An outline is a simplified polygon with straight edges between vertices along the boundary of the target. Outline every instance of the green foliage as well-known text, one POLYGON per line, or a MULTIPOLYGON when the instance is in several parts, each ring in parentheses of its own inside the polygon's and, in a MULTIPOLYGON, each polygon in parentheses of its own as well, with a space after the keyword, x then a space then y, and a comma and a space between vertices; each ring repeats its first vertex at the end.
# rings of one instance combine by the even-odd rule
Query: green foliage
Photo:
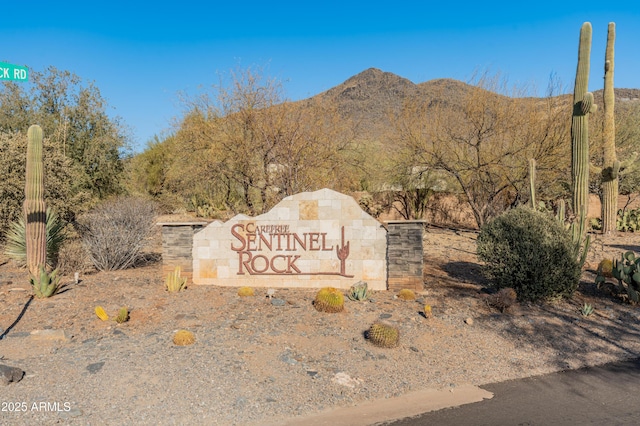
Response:
POLYGON ((24 189, 26 139, 25 133, 30 123, 39 123, 46 138, 43 142, 43 154, 47 176, 44 197, 48 204, 58 212, 63 220, 69 222, 82 213, 98 200, 120 192, 124 150, 127 139, 124 127, 117 119, 109 117, 106 111, 107 105, 97 88, 91 84, 85 85, 76 75, 50 67, 45 72, 30 71, 30 81, 28 85, 12 82, 0 83, 0 235, 4 234, 9 224, 17 219, 21 212, 24 189))
POLYGON ((591 315, 593 313, 594 309, 592 305, 585 302, 580 311, 583 316, 587 317, 591 315))
POLYGON ((371 326, 367 332, 367 336, 371 343, 377 346, 387 348, 392 348, 398 346, 400 334, 398 328, 385 322, 378 321, 371 325, 371 326))
POLYGON ((359 282, 350 287, 348 295, 347 295, 350 300, 355 301, 362 301, 367 300, 369 296, 368 289, 368 284, 363 281, 359 281, 359 282))
POLYGON ((333 313, 342 312, 344 308, 344 296, 338 289, 331 287, 326 287, 319 290, 317 293, 313 304, 316 310, 323 312, 333 313))
POLYGON ((129 319, 129 312, 127 307, 122 307, 119 311, 117 317, 116 315, 115 321, 120 324, 128 321, 129 319))
POLYGON ((546 214, 524 207, 518 207, 496 218, 482 228, 477 240, 477 250, 479 259, 484 262, 483 272, 491 281, 492 286, 498 289, 510 287, 516 291, 519 299, 532 301, 555 296, 569 296, 576 290, 581 274, 581 269, 571 236, 557 220, 546 214))
MULTIPOLYGON (((56 266, 56 262, 60 248, 65 239, 65 235, 64 230, 65 226, 60 220, 57 214, 49 208, 46 209, 46 234, 47 266, 52 267, 56 266)), ((25 223, 22 215, 17 222, 12 223, 6 234, 6 239, 5 254, 17 262, 21 265, 26 265, 26 246, 25 223)))
POLYGON ((337 110, 333 104, 316 99, 300 103, 286 102, 280 82, 262 75, 259 71, 249 69, 231 73, 230 78, 215 86, 212 93, 204 93, 196 98, 186 99, 186 113, 181 119, 175 134, 150 144, 145 152, 131 159, 131 191, 152 196, 163 204, 177 203, 203 217, 220 216, 224 210, 254 215, 267 211, 284 197, 296 193, 328 187, 343 191, 357 189, 357 175, 363 174, 359 166, 362 162, 350 123, 337 110))
POLYGON ((35 294, 36 298, 47 298, 55 294, 60 288, 60 280, 57 269, 49 273, 46 270, 43 266, 40 266, 38 276, 30 276, 30 282, 35 294))
MULTIPOLYGON (((636 303, 640 301, 640 257, 637 258, 633 252, 629 251, 623 254, 620 260, 615 260, 613 264, 612 273, 613 277, 618 281, 618 290, 622 293, 626 293, 630 301, 636 303)), ((599 288, 606 280, 604 274, 598 273, 595 282, 599 288)))
POLYGON ((639 209, 625 210, 622 209, 618 210, 617 218, 616 222, 617 230, 624 232, 637 232, 640 228, 640 207, 639 209))
MULTIPOLYGON (((63 155, 62 148, 49 138, 44 138, 43 143, 43 159, 46 172, 46 182, 44 196, 48 206, 57 212, 63 222, 72 221, 75 215, 87 209, 90 202, 90 195, 78 187, 77 183, 80 179, 81 171, 71 160, 63 155)), ((0 133, 0 236, 4 237, 11 224, 23 216, 23 205, 25 184, 27 139, 25 133, 6 134, 0 133)))
MULTIPOLYGON (((629 210, 625 209, 620 209, 617 211, 616 224, 616 230, 623 232, 636 232, 640 230, 640 209, 633 209, 629 210)), ((603 228, 602 224, 602 220, 599 218, 593 218, 592 220, 591 227, 596 230, 600 230, 603 228)))

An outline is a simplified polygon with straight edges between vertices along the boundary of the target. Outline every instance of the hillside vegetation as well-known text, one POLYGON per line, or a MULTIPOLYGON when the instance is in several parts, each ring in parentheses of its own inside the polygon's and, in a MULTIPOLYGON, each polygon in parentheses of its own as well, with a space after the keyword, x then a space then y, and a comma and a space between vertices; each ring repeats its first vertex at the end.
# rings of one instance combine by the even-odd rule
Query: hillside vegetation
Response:
MULTIPOLYGON (((130 190, 154 197, 168 210, 183 208, 202 216, 223 218, 236 213, 260 214, 287 195, 327 187, 347 193, 358 193, 364 206, 374 215, 394 208, 405 218, 422 218, 434 200, 444 193, 453 194, 469 206, 478 226, 511 206, 528 201, 527 163, 530 158, 537 159, 539 196, 543 202, 567 197, 570 180, 570 143, 571 95, 551 94, 545 97, 532 97, 525 89, 511 88, 501 76, 482 75, 469 84, 449 79, 439 79, 417 84, 394 74, 371 68, 314 97, 296 102, 288 102, 279 83, 251 70, 237 72, 230 83, 188 103, 188 110, 173 134, 164 140, 155 141, 131 162, 130 190)), ((621 158, 638 149, 638 119, 640 112, 640 89, 619 89, 618 142, 621 158)), ((596 164, 599 150, 600 118, 596 113, 591 125, 592 149, 596 164)), ((623 191, 636 191, 638 178, 627 174, 623 191)), ((598 192, 598 176, 592 176, 592 191, 598 192)), ((596 100, 601 99, 602 91, 596 91, 596 100)))
MULTIPOLYGON (((51 68, 42 73, 34 73, 29 87, 5 81, 0 91, 0 238, 4 237, 7 227, 21 215, 24 183, 25 129, 37 122, 45 129, 46 199, 65 222, 76 223, 76 219, 103 200, 122 194, 140 195, 157 201, 164 213, 189 212, 207 218, 226 218, 238 213, 261 214, 287 195, 327 187, 356 196, 373 216, 392 211, 408 219, 426 217, 448 194, 467 206, 478 226, 510 207, 528 201, 527 163, 530 158, 537 159, 539 199, 546 202, 569 197, 571 95, 551 93, 545 97, 533 97, 524 89, 510 87, 500 76, 481 75, 469 84, 444 78, 416 84, 398 75, 371 68, 314 97, 296 102, 288 101, 281 83, 253 69, 240 70, 209 92, 186 100, 186 111, 170 135, 150 141, 144 152, 129 156, 127 128, 105 112, 107 106, 98 89, 70 73, 51 68)), ((616 89, 617 146, 622 160, 640 149, 640 89, 616 89)), ((600 155, 601 113, 597 112, 589 125, 594 165, 600 155)), ((621 179, 621 193, 637 192, 640 185, 638 173, 626 172, 621 179)), ((593 175, 591 191, 599 192, 599 176, 593 175)), ((602 91, 595 91, 596 103, 601 103, 602 91)))

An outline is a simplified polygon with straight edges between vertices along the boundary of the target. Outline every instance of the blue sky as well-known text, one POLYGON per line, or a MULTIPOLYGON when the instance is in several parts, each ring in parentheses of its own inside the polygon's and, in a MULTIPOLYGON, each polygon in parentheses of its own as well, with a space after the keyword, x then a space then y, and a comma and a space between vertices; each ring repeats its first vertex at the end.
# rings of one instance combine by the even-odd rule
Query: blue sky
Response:
POLYGON ((439 78, 452 78, 467 82, 478 69, 499 72, 513 84, 535 86, 543 96, 551 74, 555 74, 568 93, 572 90, 576 66, 579 28, 586 20, 593 24, 593 39, 590 90, 601 89, 607 22, 614 21, 617 26, 615 87, 640 88, 640 5, 633 1, 542 1, 530 2, 379 1, 355 2, 326 0, 322 2, 230 1, 137 2, 61 1, 4 2, 0 14, 0 60, 42 71, 50 65, 75 73, 85 81, 93 81, 108 102, 110 114, 120 116, 132 130, 134 150, 141 151, 154 135, 164 136, 184 110, 179 100, 178 92, 194 95, 218 82, 218 74, 240 67, 265 67, 269 75, 283 81, 287 97, 296 100, 315 95, 370 67, 392 72, 417 83, 439 78))

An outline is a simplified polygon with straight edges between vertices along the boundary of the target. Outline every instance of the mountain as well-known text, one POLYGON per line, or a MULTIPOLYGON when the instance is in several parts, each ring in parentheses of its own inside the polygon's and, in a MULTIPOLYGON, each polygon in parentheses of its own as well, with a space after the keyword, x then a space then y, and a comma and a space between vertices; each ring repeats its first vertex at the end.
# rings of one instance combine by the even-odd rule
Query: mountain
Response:
POLYGON ((342 115, 358 124, 364 138, 375 138, 391 126, 390 114, 399 112, 407 101, 417 98, 430 99, 459 99, 471 87, 467 84, 451 79, 442 79, 416 84, 407 79, 389 72, 384 72, 376 68, 370 68, 348 79, 341 84, 311 98, 335 104, 342 115))
MULTIPOLYGON (((359 124, 359 128, 364 138, 376 138, 391 127, 390 113, 395 113, 400 111, 404 103, 416 97, 428 102, 444 102, 456 104, 462 102, 473 86, 466 83, 451 79, 436 79, 416 84, 407 79, 392 73, 383 71, 376 68, 369 68, 332 88, 311 98, 334 103, 341 114, 359 124)), ((621 88, 615 89, 616 97, 616 108, 626 108, 640 101, 640 89, 631 89, 621 88)), ((602 89, 593 92, 597 103, 602 104, 602 89)), ((559 95, 570 99, 572 94, 559 95)), ((525 98, 529 100, 539 100, 542 98, 525 98)))

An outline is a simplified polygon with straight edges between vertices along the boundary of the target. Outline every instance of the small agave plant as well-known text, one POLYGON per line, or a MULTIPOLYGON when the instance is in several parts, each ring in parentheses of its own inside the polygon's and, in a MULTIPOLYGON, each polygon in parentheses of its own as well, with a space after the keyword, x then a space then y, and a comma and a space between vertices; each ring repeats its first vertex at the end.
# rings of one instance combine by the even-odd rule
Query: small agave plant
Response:
POLYGON ((592 305, 587 303, 586 303, 582 306, 581 311, 581 315, 585 317, 587 317, 591 315, 593 313, 594 309, 592 305))
POLYGON ((30 282, 32 287, 37 298, 45 298, 53 296, 60 288, 60 278, 57 274, 58 270, 56 269, 49 274, 44 267, 40 265, 38 276, 30 276, 30 282))
POLYGON ((368 299, 369 295, 368 290, 368 286, 366 282, 360 281, 349 288, 348 298, 353 301, 363 301, 368 299))

